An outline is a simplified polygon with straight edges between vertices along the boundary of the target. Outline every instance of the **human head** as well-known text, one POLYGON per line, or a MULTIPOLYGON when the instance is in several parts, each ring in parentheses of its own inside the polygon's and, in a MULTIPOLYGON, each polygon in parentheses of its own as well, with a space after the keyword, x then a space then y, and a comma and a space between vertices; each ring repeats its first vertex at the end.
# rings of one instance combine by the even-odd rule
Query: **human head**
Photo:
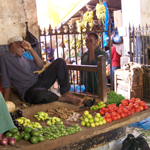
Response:
POLYGON ((11 53, 17 56, 21 56, 20 57, 23 55, 24 49, 21 44, 22 44, 23 38, 20 36, 16 36, 14 37, 13 37, 8 40, 8 44, 9 50, 11 53))
POLYGON ((86 45, 88 49, 88 43, 93 44, 96 48, 98 45, 98 39, 99 39, 97 34, 95 32, 91 32, 87 34, 86 37, 86 45))

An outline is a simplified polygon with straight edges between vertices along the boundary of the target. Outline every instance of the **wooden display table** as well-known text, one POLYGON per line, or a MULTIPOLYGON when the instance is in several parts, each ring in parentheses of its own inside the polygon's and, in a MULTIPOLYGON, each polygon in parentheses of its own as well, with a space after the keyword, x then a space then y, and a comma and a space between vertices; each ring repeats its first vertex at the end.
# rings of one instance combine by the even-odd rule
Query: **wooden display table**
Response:
MULTIPOLYGON (((46 139, 46 141, 39 143, 35 144, 31 144, 29 141, 21 140, 16 142, 16 146, 12 146, 8 145, 7 147, 1 146, 0 145, 0 150, 51 150, 84 150, 92 148, 101 146, 107 144, 107 143, 125 136, 125 132, 126 126, 132 123, 145 119, 149 117, 150 111, 150 109, 143 111, 139 113, 137 113, 116 121, 112 121, 111 123, 107 123, 104 125, 92 128, 84 127, 80 126, 80 122, 74 123, 75 124, 79 124, 79 125, 83 130, 80 132, 70 135, 58 138, 59 139, 50 140, 46 139)), ((37 112, 41 111, 45 111, 48 109, 54 109, 58 108, 62 106, 69 107, 76 110, 77 111, 81 111, 79 112, 83 113, 84 109, 80 109, 76 106, 71 105, 66 103, 54 102, 52 103, 39 105, 35 105, 26 109, 23 110, 23 114, 24 116, 32 121, 38 121, 33 117, 37 112)), ((69 122, 67 126, 71 125, 69 122)))

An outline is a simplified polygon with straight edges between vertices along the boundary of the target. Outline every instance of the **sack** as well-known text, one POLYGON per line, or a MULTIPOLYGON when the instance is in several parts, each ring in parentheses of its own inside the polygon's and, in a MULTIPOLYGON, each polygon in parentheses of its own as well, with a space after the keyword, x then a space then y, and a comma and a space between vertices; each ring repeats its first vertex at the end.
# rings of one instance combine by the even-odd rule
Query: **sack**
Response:
POLYGON ((123 38, 120 36, 119 36, 117 28, 113 31, 112 39, 112 43, 116 44, 120 44, 123 43, 123 38))
POLYGON ((26 35, 25 40, 29 42, 31 44, 32 48, 34 48, 38 46, 38 41, 36 37, 31 33, 30 33, 28 29, 26 31, 26 35))
POLYGON ((29 33, 28 26, 28 22, 24 22, 26 23, 26 35, 25 40, 29 42, 31 44, 32 48, 34 48, 38 46, 39 44, 37 39, 30 31, 29 33))
POLYGON ((147 142, 143 136, 145 134, 141 133, 143 134, 140 134, 136 139, 133 134, 128 134, 126 139, 123 141, 121 150, 150 150, 149 146, 147 142))

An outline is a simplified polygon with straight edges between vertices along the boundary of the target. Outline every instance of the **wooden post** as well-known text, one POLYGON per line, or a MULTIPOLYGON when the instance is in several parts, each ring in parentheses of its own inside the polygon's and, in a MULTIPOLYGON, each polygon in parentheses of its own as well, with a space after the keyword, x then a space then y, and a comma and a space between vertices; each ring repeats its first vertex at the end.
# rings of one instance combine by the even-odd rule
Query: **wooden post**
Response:
POLYGON ((98 68, 98 74, 97 72, 98 78, 98 93, 99 99, 105 103, 107 102, 107 91, 106 76, 106 70, 105 57, 103 55, 99 55, 97 58, 98 60, 97 64, 98 68))

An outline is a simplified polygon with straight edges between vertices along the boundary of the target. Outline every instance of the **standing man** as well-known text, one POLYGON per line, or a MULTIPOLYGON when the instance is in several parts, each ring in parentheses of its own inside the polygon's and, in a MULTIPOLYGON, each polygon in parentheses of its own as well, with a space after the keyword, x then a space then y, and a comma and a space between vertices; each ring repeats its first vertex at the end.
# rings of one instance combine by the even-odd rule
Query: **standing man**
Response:
MULTIPOLYGON (((101 50, 98 44, 98 39, 99 39, 97 34, 93 32, 91 32, 87 34, 86 39, 86 46, 88 49, 88 51, 83 54, 81 58, 81 64, 84 65, 97 65, 98 60, 97 59, 98 55, 102 55, 105 56, 105 63, 107 58, 107 54, 106 52, 101 50)), ((92 73, 87 72, 87 82, 86 81, 86 76, 85 72, 81 72, 81 84, 82 82, 85 86, 87 91, 93 93, 93 89, 94 90, 94 94, 98 94, 98 82, 97 73, 93 73, 94 81, 92 82, 92 73), (94 82, 94 86, 93 88, 93 83, 94 82), (86 86, 86 82, 87 84, 86 86)))
POLYGON ((9 51, 7 51, 1 55, 0 59, 1 63, 1 71, 2 87, 4 90, 4 98, 6 102, 9 98, 10 88, 12 84, 13 84, 21 96, 23 100, 29 103, 37 104, 44 103, 49 103, 54 101, 67 102, 75 105, 79 105, 81 103, 81 99, 77 97, 70 93, 69 94, 70 86, 68 72, 66 64, 64 60, 60 58, 51 63, 41 74, 37 75, 34 74, 34 71, 40 70, 43 66, 43 62, 37 54, 32 48, 30 43, 26 41, 21 37, 19 36, 15 36, 17 37, 13 37, 8 40, 9 51), (61 97, 50 91, 49 92, 49 88, 53 85, 56 80, 57 79, 60 86, 60 91, 61 97), (22 56, 24 52, 24 48, 25 49, 29 50, 33 58, 33 60, 31 60, 22 56))
POLYGON ((113 43, 112 42, 113 46, 111 47, 112 61, 112 85, 114 90, 114 73, 116 69, 120 69, 120 59, 121 55, 119 55, 116 51, 116 45, 113 43))
POLYGON ((48 43, 46 43, 46 49, 44 50, 47 55, 47 61, 49 62, 53 62, 54 60, 54 55, 55 49, 50 47, 50 44, 48 43))

